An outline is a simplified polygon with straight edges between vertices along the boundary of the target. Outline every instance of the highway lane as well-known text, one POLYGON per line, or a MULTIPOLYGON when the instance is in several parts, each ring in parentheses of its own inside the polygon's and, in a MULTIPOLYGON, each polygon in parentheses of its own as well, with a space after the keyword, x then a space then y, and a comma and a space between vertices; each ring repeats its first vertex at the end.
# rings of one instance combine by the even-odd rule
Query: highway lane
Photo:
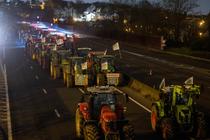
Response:
MULTIPOLYGON (((122 47, 121 49, 122 55, 122 59, 118 59, 116 60, 118 68, 125 73, 157 89, 162 79, 162 78, 166 78, 166 85, 175 84, 183 84, 184 81, 191 76, 194 76, 195 83, 204 85, 204 90, 201 94, 201 96, 198 102, 199 109, 205 113, 209 125, 210 121, 208 118, 210 118, 210 77, 209 70, 210 63, 205 62, 191 59, 186 60, 186 58, 179 57, 175 56, 162 56, 162 54, 156 53, 143 49, 138 49, 130 45, 130 47, 126 46, 127 44, 120 43, 122 47)), ((103 51, 107 49, 109 54, 114 54, 111 47, 117 41, 113 41, 99 38, 90 38, 82 38, 77 41, 77 47, 90 47, 99 50, 103 51)), ((208 132, 210 127, 208 124, 208 132)))
MULTIPOLYGON (((8 49, 6 52, 6 60, 8 72, 9 91, 10 97, 12 120, 13 133, 15 140, 75 140, 75 130, 74 117, 75 109, 80 98, 81 92, 78 88, 74 88, 68 89, 63 86, 62 80, 52 80, 47 72, 42 70, 37 63, 28 58, 24 56, 24 52, 22 48, 18 48, 14 49, 8 49)), ((131 101, 127 105, 127 111, 126 115, 131 122, 134 126, 136 135, 136 139, 142 139, 147 140, 154 139, 158 139, 156 135, 155 136, 151 130, 150 121, 150 113, 131 101)))

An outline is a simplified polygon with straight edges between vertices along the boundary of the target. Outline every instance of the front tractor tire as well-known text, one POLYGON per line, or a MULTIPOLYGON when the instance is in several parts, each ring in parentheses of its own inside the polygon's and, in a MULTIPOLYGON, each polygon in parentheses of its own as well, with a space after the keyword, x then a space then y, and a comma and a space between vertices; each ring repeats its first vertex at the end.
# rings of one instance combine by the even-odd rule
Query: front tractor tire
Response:
POLYGON ((157 106, 155 105, 153 105, 151 109, 151 125, 154 132, 159 132, 160 128, 159 119, 157 106))
POLYGON ((200 112, 200 114, 199 112, 195 119, 193 130, 193 134, 195 138, 200 139, 205 139, 207 134, 206 133, 206 122, 204 116, 204 114, 200 112))
POLYGON ((97 129, 96 125, 92 124, 87 124, 86 126, 85 124, 84 131, 84 140, 100 140, 100 136, 98 128, 97 129))
POLYGON ((74 85, 74 80, 73 76, 68 74, 66 78, 66 84, 67 88, 73 87, 74 85))
POLYGON ((79 138, 83 138, 83 124, 84 120, 82 115, 79 109, 80 108, 77 108, 76 113, 75 119, 76 127, 76 137, 79 138))
POLYGON ((128 124, 124 126, 123 129, 123 131, 124 135, 123 133, 124 137, 124 140, 134 140, 135 138, 134 129, 132 125, 128 124))
POLYGON ((161 130, 162 138, 165 140, 173 140, 175 137, 175 131, 173 121, 169 118, 164 118, 161 120, 161 124, 160 128, 161 126, 161 130))

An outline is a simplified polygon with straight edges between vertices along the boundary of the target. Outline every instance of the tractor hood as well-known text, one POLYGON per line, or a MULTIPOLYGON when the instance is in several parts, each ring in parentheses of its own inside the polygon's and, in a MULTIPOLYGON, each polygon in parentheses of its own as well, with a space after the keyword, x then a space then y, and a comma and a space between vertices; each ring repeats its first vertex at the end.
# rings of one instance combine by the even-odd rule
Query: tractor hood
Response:
POLYGON ((117 116, 115 112, 113 112, 111 108, 107 105, 105 106, 103 106, 101 110, 101 119, 106 122, 116 121, 117 120, 117 116))

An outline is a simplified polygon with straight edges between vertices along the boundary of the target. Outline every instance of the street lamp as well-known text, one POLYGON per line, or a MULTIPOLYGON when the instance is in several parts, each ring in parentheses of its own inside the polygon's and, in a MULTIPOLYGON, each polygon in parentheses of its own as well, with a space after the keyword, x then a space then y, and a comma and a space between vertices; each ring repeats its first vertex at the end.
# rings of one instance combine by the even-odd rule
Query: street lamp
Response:
POLYGON ((199 23, 199 26, 202 27, 205 23, 204 19, 203 21, 202 19, 199 23))

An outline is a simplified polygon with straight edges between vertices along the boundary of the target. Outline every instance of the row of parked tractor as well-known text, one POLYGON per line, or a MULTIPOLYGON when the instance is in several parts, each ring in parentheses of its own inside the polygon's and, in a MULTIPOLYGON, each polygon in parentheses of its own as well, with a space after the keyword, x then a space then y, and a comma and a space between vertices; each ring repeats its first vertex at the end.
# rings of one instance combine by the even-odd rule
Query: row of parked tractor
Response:
POLYGON ((54 30, 39 24, 33 24, 29 23, 24 25, 24 31, 27 37, 25 52, 28 57, 35 61, 44 69, 48 71, 53 79, 62 79, 64 83, 68 88, 75 87, 85 87, 86 93, 82 94, 80 102, 78 104, 75 115, 76 129, 76 135, 79 139, 83 138, 87 140, 134 140, 134 128, 125 117, 124 113, 126 109, 122 103, 126 103, 128 100, 128 94, 121 94, 116 91, 116 87, 122 83, 122 74, 117 71, 114 62, 115 57, 112 55, 107 55, 106 51, 104 52, 95 51, 90 48, 79 48, 73 43, 80 38, 72 34, 65 34, 59 31, 54 30))
MULTIPOLYGON (((78 48, 75 43, 79 36, 78 35, 62 33, 48 27, 44 27, 39 24, 33 24, 29 23, 24 25, 25 30, 27 33, 26 54, 34 60, 38 62, 42 68, 48 70, 52 78, 55 79, 62 78, 64 83, 67 87, 82 86, 87 88, 86 93, 82 95, 81 100, 76 110, 75 120, 76 122, 76 136, 79 138, 83 138, 86 140, 99 140, 103 139, 108 140, 134 140, 134 130, 132 126, 126 118, 124 114, 126 108, 120 103, 124 98, 127 103, 129 98, 127 94, 119 94, 114 86, 122 85, 123 78, 122 74, 116 69, 114 61, 115 57, 111 55, 107 55, 107 52, 101 52, 95 51, 90 48, 78 48)), ((153 131, 158 133, 164 139, 175 139, 178 133, 186 133, 199 139, 205 139, 206 133, 206 124, 204 114, 200 112, 195 101, 200 95, 201 91, 201 87, 193 83, 193 78, 189 78, 183 85, 176 85, 166 86, 164 80, 161 82, 160 89, 159 100, 152 103, 151 112, 151 124, 153 131)))

